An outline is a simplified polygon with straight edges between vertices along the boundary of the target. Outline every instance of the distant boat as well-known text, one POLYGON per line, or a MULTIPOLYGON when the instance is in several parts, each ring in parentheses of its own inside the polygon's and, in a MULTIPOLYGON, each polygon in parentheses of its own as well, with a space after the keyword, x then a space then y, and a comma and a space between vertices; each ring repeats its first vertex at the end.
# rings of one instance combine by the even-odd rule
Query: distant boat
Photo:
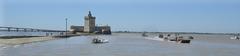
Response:
POLYGON ((193 36, 189 36, 188 39, 194 39, 194 37, 193 36))
POLYGON ((230 37, 230 39, 239 40, 240 39, 239 36, 233 36, 235 37, 230 37))
POLYGON ((144 37, 148 37, 148 34, 147 36, 145 31, 142 35, 144 37))
POLYGON ((184 39, 184 37, 180 36, 172 37, 168 37, 170 36, 165 37, 162 35, 158 35, 160 36, 152 37, 153 38, 149 37, 147 39, 153 40, 164 41, 171 42, 184 43, 190 43, 192 41, 189 39, 184 39))
POLYGON ((145 37, 148 39, 153 40, 164 41, 169 39, 164 38, 160 38, 157 36, 155 37, 145 37))
POLYGON ((92 43, 108 43, 109 41, 105 39, 101 38, 93 38, 92 43))
MULTIPOLYGON (((176 42, 181 43, 190 43, 191 42, 190 38, 187 39, 182 36, 176 36, 175 39, 176 37, 176 42)), ((193 37, 192 36, 192 38, 193 38, 193 37)))

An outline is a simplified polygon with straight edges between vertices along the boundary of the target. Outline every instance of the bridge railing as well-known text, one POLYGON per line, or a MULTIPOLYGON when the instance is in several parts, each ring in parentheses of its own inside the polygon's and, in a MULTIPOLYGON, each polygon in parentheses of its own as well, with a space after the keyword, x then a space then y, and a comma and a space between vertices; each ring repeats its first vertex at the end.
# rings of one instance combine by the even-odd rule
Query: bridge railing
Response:
POLYGON ((65 32, 67 31, 59 30, 53 30, 41 29, 37 29, 29 28, 25 28, 11 27, 0 27, 0 31, 6 31, 11 32, 9 31, 18 32, 65 32))
POLYGON ((55 30, 41 29, 28 28, 24 28, 12 27, 1 27, 0 25, 0 37, 3 36, 60 36, 65 35, 66 31, 60 30, 55 30))

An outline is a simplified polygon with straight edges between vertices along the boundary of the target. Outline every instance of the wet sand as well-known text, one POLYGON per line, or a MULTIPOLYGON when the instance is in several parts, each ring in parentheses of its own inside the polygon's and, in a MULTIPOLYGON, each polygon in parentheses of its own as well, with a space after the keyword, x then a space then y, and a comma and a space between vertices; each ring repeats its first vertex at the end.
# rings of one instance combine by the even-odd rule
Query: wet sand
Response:
POLYGON ((50 37, 30 37, 32 38, 26 37, 28 38, 19 38, 5 39, 0 39, 0 44, 5 45, 11 45, 24 44, 28 43, 39 42, 44 41, 57 39, 58 38, 50 37))

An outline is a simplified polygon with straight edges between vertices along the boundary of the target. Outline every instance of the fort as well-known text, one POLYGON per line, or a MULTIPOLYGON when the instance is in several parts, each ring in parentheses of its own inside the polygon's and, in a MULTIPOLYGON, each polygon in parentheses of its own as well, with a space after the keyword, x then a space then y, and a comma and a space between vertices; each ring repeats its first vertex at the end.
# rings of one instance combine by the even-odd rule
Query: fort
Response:
POLYGON ((91 11, 89 11, 88 15, 84 17, 84 26, 73 26, 75 25, 70 26, 70 31, 72 34, 83 33, 88 33, 103 34, 111 34, 111 27, 107 25, 100 26, 96 26, 95 21, 96 21, 96 17, 92 16, 91 11))

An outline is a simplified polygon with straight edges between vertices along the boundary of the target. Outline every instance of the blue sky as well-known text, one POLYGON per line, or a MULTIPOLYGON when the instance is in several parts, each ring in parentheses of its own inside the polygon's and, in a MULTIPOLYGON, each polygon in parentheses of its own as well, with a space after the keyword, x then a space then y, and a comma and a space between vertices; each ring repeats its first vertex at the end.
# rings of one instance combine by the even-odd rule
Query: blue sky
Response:
POLYGON ((3 11, 4 13, 3 8, 4 4, 2 3, 5 3, 1 0, 0 1, 0 26, 3 25, 3 20, 4 16, 3 18, 3 11))
POLYGON ((83 18, 88 12, 90 10, 92 11, 93 15, 97 17, 97 24, 107 24, 112 26, 112 30, 116 31, 120 30, 137 31, 149 31, 172 32, 232 32, 232 33, 236 32, 240 32, 240 0, 2 0, 1 3, 0 11, 2 11, 2 18, 0 21, 4 21, 2 23, 3 26, 26 27, 34 28, 53 29, 58 29, 60 30, 65 28, 65 18, 69 18, 69 25, 83 25, 83 18))

